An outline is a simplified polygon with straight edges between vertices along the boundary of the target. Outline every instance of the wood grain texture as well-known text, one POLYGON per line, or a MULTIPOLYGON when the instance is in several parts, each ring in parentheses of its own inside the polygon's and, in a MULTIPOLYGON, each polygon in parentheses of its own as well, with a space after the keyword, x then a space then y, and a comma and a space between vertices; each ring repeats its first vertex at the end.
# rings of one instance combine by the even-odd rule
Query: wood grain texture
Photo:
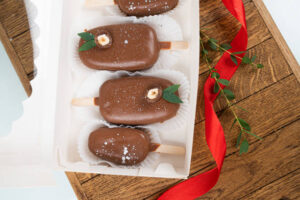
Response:
POLYGON ((1 9, 0 16, 0 21, 6 31, 9 38, 14 38, 14 37, 23 33, 29 30, 29 26, 27 18, 26 9, 23 0, 0 0, 0 11, 1 9))
MULTIPOLYGON (((229 14, 229 11, 227 10, 222 2, 222 0, 213 0, 215 1, 209 0, 201 0, 200 3, 200 26, 202 27, 209 23, 213 22, 223 17, 224 16, 229 14)), ((251 0, 243 0, 244 4, 246 5, 251 0)))
MULTIPOLYGON (((250 114, 239 109, 235 110, 238 116, 243 119, 247 119, 247 121, 251 126, 253 132, 262 137, 263 137, 271 133, 275 130, 277 130, 286 125, 290 122, 300 118, 300 108, 299 104, 300 100, 300 86, 294 75, 292 75, 263 90, 239 102, 237 105, 245 108, 245 109, 250 111, 250 114), (285 89, 287 88, 292 88, 296 88, 292 91, 285 89)), ((210 152, 206 144, 204 132, 205 130, 204 121, 195 126, 194 142, 192 159, 191 172, 192 173, 196 172, 197 170, 205 167, 213 162, 210 152)), ((227 150, 226 155, 229 155, 239 150, 235 148, 236 140, 239 131, 237 127, 230 131, 231 125, 234 119, 230 111, 226 111, 219 117, 224 130, 227 144, 227 150)), ((256 141, 254 137, 249 137, 249 141, 252 142, 256 141)))
MULTIPOLYGON (((300 147, 299 145, 300 137, 299 131, 300 127, 300 119, 289 126, 284 128, 279 131, 264 138, 264 141, 253 144, 248 154, 241 156, 235 154, 227 158, 226 157, 222 171, 222 175, 217 184, 210 192, 198 199, 220 199, 233 200, 238 199, 256 190, 256 189, 269 184, 288 173, 299 168, 300 164, 300 153, 299 155, 300 147)), ((297 191, 297 195, 299 195, 300 191, 297 191)))
POLYGON ((22 34, 14 38, 13 38, 11 42, 18 56, 19 57, 24 69, 27 74, 33 73, 34 69, 33 58, 33 49, 30 32, 29 30, 22 34))
POLYGON ((28 96, 30 96, 31 92, 31 88, 30 83, 23 65, 18 56, 7 35, 5 30, 0 21, 0 39, 7 53, 16 72, 19 77, 22 84, 28 96))
POLYGON ((300 199, 300 183, 299 185, 300 177, 300 169, 296 169, 298 170, 292 172, 265 186, 251 194, 244 197, 243 198, 243 199, 254 200, 277 199, 285 200, 300 199))
POLYGON ((67 172, 64 174, 66 174, 69 180, 72 184, 71 184, 74 191, 78 199, 83 200, 87 200, 87 198, 84 191, 82 189, 80 182, 79 182, 77 177, 75 173, 71 172, 67 172))
MULTIPOLYGON (((221 43, 230 43, 238 32, 240 28, 240 23, 231 15, 229 14, 213 22, 201 27, 202 31, 211 37, 215 38, 221 43)), ((255 6, 252 2, 245 5, 246 18, 247 22, 249 40, 248 41, 248 48, 251 48, 272 37, 269 31, 262 18, 255 7, 255 6)), ((213 63, 213 65, 217 63, 221 56, 220 54, 212 51, 210 52, 213 63)), ((200 65, 200 75, 208 70, 205 63, 202 59, 200 65)))
MULTIPOLYGON (((297 134, 300 127, 300 120, 298 119, 297 121, 271 134, 264 136, 264 141, 255 141, 251 144, 251 148, 246 155, 240 156, 237 151, 226 157, 222 170, 222 174, 216 186, 209 192, 198 199, 218 199, 235 200, 252 193, 264 186, 269 184, 285 175, 286 174, 299 168, 300 160, 300 153, 299 155, 300 146, 296 144, 299 143, 300 135, 297 134)), ((147 198, 147 200, 153 200, 160 196, 167 188, 163 188, 161 191, 147 198)), ((215 164, 212 164, 192 175, 194 176, 204 172, 212 168, 215 164)), ((297 195, 299 195, 300 191, 297 191, 297 195)))
POLYGON ((278 45, 286 59, 297 78, 300 83, 300 66, 293 54, 288 46, 286 42, 275 23, 271 16, 269 12, 266 8, 262 0, 254 0, 254 2, 257 8, 265 22, 269 30, 276 41, 278 45))
MULTIPOLYGON (((292 70, 288 66, 288 64, 285 60, 275 40, 271 38, 249 50, 248 55, 249 56, 257 55, 257 59, 256 62, 264 64, 265 68, 259 70, 255 69, 251 66, 247 65, 241 65, 231 80, 228 89, 234 91, 236 98, 233 102, 237 102, 259 91, 264 88, 269 86, 273 84, 292 73, 292 70)), ((199 95, 197 104, 196 119, 196 123, 197 123, 205 119, 204 112, 204 104, 203 87, 207 77, 209 73, 207 72, 200 75, 199 80, 199 95)), ((216 112, 223 110, 227 105, 225 100, 221 95, 216 101, 214 107, 216 112)))

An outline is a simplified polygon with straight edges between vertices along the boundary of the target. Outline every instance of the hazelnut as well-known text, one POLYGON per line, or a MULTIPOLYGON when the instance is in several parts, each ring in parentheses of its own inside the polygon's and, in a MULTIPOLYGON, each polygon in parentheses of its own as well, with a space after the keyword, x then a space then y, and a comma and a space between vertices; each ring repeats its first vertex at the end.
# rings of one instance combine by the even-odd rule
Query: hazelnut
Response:
POLYGON ((161 86, 156 86, 154 87, 153 87, 147 90, 146 98, 149 103, 153 103, 159 101, 161 99, 162 95, 162 90, 161 86))
POLYGON ((95 37, 95 41, 97 46, 100 48, 107 48, 111 47, 112 43, 112 39, 111 34, 107 31, 100 31, 95 37))

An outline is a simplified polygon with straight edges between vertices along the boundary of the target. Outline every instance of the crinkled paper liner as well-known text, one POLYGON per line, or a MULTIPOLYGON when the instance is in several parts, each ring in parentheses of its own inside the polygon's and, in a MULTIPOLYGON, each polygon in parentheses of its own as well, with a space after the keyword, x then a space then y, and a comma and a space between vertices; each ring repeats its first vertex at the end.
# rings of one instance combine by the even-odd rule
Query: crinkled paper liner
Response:
MULTIPOLYGON (((180 27, 178 23, 173 19, 167 16, 151 16, 149 17, 140 18, 132 17, 104 17, 95 19, 76 21, 76 23, 73 27, 70 33, 69 44, 69 51, 71 55, 67 57, 69 57, 69 62, 73 69, 74 76, 78 76, 83 77, 83 75, 89 74, 96 71, 89 68, 82 63, 79 57, 78 48, 80 38, 77 34, 84 31, 84 29, 90 29, 102 26, 114 24, 131 23, 142 23, 150 25, 156 31, 157 35, 159 41, 183 41, 183 35, 180 27)), ((181 54, 179 52, 183 50, 161 50, 159 57, 156 63, 153 68, 159 69, 166 68, 170 68, 176 64, 181 54)))
MULTIPOLYGON (((111 15, 116 16, 126 16, 126 14, 120 10, 118 6, 117 5, 114 5, 110 6, 105 6, 105 10, 111 15)), ((189 1, 187 0, 179 0, 178 5, 173 9, 169 11, 159 14, 160 15, 172 14, 182 7, 186 1, 189 1)), ((100 9, 102 8, 97 7, 100 9)), ((97 9, 96 7, 95 9, 97 9)), ((156 16, 155 14, 154 16, 156 16)))
MULTIPOLYGON (((138 75, 160 77, 168 80, 176 84, 180 84, 179 92, 181 100, 183 101, 175 117, 172 118, 162 123, 157 123, 144 126, 150 128, 155 128, 161 130, 160 131, 173 129, 173 130, 185 127, 186 123, 187 116, 189 112, 190 108, 189 103, 189 98, 190 88, 189 81, 183 73, 173 70, 165 70, 161 69, 159 70, 150 70, 143 72, 138 72, 132 73, 124 71, 113 72, 103 71, 98 71, 88 77, 82 84, 78 89, 75 95, 75 99, 76 98, 99 97, 99 89, 104 82, 111 79, 115 79, 124 76, 134 76, 138 75)), ((80 107, 73 106, 73 112, 75 117, 83 121, 88 121, 100 119, 103 120, 105 119, 102 117, 98 106, 94 106, 80 107)))
MULTIPOLYGON (((93 121, 86 123, 82 128, 79 135, 78 140, 77 146, 78 152, 80 156, 83 161, 90 164, 91 165, 100 165, 109 166, 117 168, 129 168, 127 169, 136 168, 151 168, 155 167, 158 163, 159 159, 159 153, 151 152, 149 152, 145 160, 138 164, 133 166, 129 166, 119 165, 113 163, 102 159, 96 156, 92 153, 91 152, 88 147, 88 139, 91 133, 101 127, 107 127, 112 128, 121 127, 132 128, 134 127, 126 126, 122 126, 112 125, 104 121, 100 120, 93 120, 93 121)), ((150 139, 151 139, 151 143, 154 143, 161 144, 159 136, 155 130, 150 128, 145 128, 146 132, 149 133, 150 139)), ((140 127, 138 128, 142 128, 144 127, 140 127)))

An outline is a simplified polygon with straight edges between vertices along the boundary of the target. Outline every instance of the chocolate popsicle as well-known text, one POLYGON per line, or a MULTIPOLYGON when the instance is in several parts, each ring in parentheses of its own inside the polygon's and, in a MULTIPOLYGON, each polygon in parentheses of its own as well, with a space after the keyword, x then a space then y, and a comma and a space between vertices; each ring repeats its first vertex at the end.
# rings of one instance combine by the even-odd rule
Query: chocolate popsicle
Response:
POLYGON ((88 145, 89 149, 93 154, 102 159, 121 165, 127 165, 127 166, 139 164, 141 162, 146 158, 149 152, 156 152, 173 154, 182 155, 185 153, 185 149, 181 147, 151 143, 150 139, 149 134, 144 131, 139 129, 127 128, 112 128, 102 127, 92 132, 89 137, 88 141, 88 145))
POLYGON ((146 76, 136 76, 132 77, 124 77, 106 81, 99 89, 99 98, 95 98, 73 99, 72 104, 78 106, 95 105, 99 105, 100 112, 104 119, 110 123, 132 125, 143 125, 161 122, 161 123, 175 116, 179 108, 179 103, 183 103, 181 102, 178 91, 179 85, 173 85, 173 83, 168 80, 156 77, 146 76))
POLYGON ((170 42, 159 42, 155 30, 147 24, 143 24, 126 23, 128 24, 121 24, 98 27, 78 34, 81 38, 79 44, 79 56, 84 65, 90 68, 100 70, 109 70, 113 71, 122 70, 131 71, 144 70, 152 67, 158 59, 160 50, 177 49, 183 49, 187 48, 188 44, 182 41, 170 42))
POLYGON ((178 2, 178 0, 86 0, 86 6, 90 7, 101 6, 118 5, 119 9, 124 13, 129 16, 138 16, 138 17, 154 15, 164 13, 173 9, 177 6, 178 2))

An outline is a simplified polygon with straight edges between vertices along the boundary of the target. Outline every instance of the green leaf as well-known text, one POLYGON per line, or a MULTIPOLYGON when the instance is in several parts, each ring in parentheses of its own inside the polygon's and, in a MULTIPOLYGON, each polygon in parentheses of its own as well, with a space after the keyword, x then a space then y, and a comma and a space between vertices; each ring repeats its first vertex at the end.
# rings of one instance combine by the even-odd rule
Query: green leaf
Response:
POLYGON ((79 51, 86 51, 95 47, 96 47, 96 44, 94 40, 92 40, 85 42, 79 49, 79 51))
POLYGON ((235 96, 232 91, 228 90, 229 89, 224 89, 223 91, 225 94, 227 98, 227 99, 231 100, 235 99, 235 96))
POLYGON ((205 49, 203 49, 202 52, 205 56, 206 55, 208 54, 208 51, 205 49))
POLYGON ((180 85, 178 84, 174 84, 176 85, 173 85, 165 89, 164 90, 163 92, 173 93, 177 91, 179 89, 180 85))
POLYGON ((214 85, 214 90, 213 91, 214 93, 218 93, 220 89, 218 84, 217 81, 216 81, 214 85))
POLYGON ((228 86, 230 82, 228 80, 224 79, 219 79, 219 82, 223 85, 228 86))
POLYGON ((252 64, 256 59, 256 55, 254 55, 251 59, 252 64))
POLYGON ((212 64, 210 63, 212 63, 212 59, 208 57, 207 58, 208 63, 212 64))
POLYGON ((237 59, 234 55, 230 55, 231 60, 237 65, 238 65, 238 63, 237 59))
POLYGON ((88 32, 81 32, 83 33, 78 33, 78 37, 79 35, 83 40, 87 41, 94 40, 94 35, 88 32))
POLYGON ((245 109, 237 105, 232 105, 244 111, 249 113, 250 112, 245 109))
POLYGON ((251 128, 249 124, 244 120, 240 118, 238 118, 238 120, 241 125, 245 130, 250 131, 251 131, 251 128))
POLYGON ((221 46, 223 49, 228 50, 232 48, 233 47, 229 44, 226 43, 222 44, 221 45, 221 46))
POLYGON ((217 48, 216 44, 218 41, 216 39, 212 38, 208 40, 210 48, 213 50, 217 50, 217 48))
POLYGON ((246 53, 248 51, 241 51, 237 52, 233 52, 232 54, 234 55, 246 53))
POLYGON ((246 130, 242 130, 245 132, 249 134, 250 135, 251 135, 260 140, 264 140, 262 138, 251 132, 246 130))
POLYGON ((163 99, 164 99, 169 102, 172 103, 183 103, 183 102, 176 94, 168 92, 163 92, 163 99))
POLYGON ((257 68, 262 69, 260 68, 264 68, 264 65, 260 64, 257 64, 257 68))
POLYGON ((163 99, 164 99, 169 102, 172 103, 183 103, 181 99, 174 93, 179 89, 180 85, 173 85, 163 90, 163 99))
POLYGON ((245 139, 244 139, 240 146, 240 150, 239 153, 240 155, 244 153, 247 153, 248 152, 249 144, 247 140, 245 139))
POLYGON ((242 132, 241 130, 237 138, 236 147, 237 149, 239 147, 242 134, 242 132))
POLYGON ((243 56, 242 62, 245 64, 250 64, 251 63, 251 59, 249 57, 245 56, 244 58, 243 56))
POLYGON ((230 130, 232 130, 232 129, 237 121, 237 120, 236 118, 233 122, 231 127, 230 130))
POLYGON ((216 78, 219 79, 220 78, 220 74, 216 72, 213 72, 211 76, 212 78, 216 78))

